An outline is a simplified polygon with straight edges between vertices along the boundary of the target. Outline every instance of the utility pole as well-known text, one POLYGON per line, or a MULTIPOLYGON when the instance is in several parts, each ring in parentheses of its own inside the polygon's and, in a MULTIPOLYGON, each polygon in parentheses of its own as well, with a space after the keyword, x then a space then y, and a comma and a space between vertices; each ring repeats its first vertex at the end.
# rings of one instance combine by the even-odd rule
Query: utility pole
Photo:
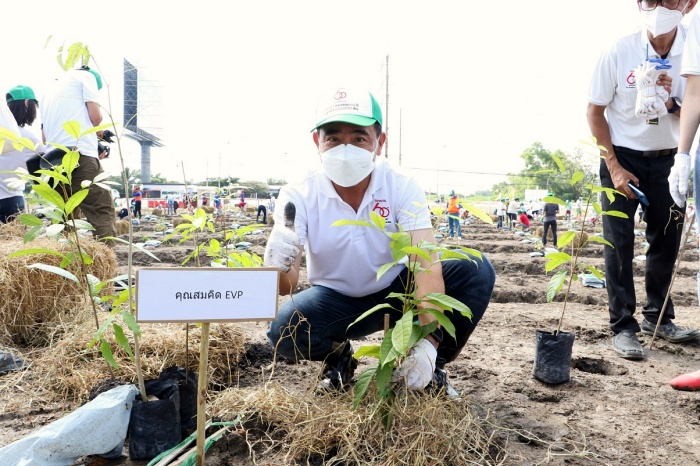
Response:
POLYGON ((387 137, 384 147, 385 149, 385 158, 389 159, 389 124, 388 126, 389 118, 389 56, 387 53, 386 58, 386 98, 385 105, 384 128, 384 132, 386 133, 387 137))

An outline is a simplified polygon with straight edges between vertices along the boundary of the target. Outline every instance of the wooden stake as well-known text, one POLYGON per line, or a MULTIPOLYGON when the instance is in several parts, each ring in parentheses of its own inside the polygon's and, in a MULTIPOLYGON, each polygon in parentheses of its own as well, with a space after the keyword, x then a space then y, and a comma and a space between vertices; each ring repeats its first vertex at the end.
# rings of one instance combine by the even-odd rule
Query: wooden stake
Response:
POLYGON ((384 317, 384 334, 388 333, 388 332, 390 328, 390 318, 389 314, 385 314, 384 317))
POLYGON ((206 437, 206 408, 207 386, 208 346, 210 323, 202 323, 200 347, 200 359, 198 380, 197 403, 197 451, 196 466, 204 466, 204 461, 206 437))

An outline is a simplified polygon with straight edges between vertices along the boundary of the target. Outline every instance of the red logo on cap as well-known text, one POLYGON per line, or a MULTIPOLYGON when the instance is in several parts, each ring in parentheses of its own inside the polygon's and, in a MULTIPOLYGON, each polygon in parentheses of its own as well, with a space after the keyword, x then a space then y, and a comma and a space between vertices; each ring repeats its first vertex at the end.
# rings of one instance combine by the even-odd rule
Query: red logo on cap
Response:
POLYGON ((334 98, 337 100, 345 99, 347 97, 347 93, 345 91, 339 90, 338 90, 335 95, 334 98))

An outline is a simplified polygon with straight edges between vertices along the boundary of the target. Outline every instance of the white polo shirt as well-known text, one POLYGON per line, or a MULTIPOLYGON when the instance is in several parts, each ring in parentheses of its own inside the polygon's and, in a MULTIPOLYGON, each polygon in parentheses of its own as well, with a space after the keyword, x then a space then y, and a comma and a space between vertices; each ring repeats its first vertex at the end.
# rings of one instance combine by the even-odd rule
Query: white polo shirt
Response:
MULTIPOLYGON (((595 105, 606 106, 606 116, 611 134, 612 144, 636 150, 658 150, 678 147, 679 135, 679 117, 674 114, 668 114, 660 118, 658 125, 648 125, 645 119, 635 117, 635 107, 637 95, 634 73, 635 68, 646 59, 648 50, 649 58, 659 58, 649 41, 645 29, 618 40, 613 46, 603 53, 595 69, 589 91, 589 102, 595 105)), ((673 45, 666 59, 673 68, 667 70, 672 80, 671 96, 683 97, 686 81, 680 77, 683 52, 687 30, 684 25, 679 25, 673 45)))
POLYGON ((682 76, 693 75, 700 75, 700 16, 693 13, 684 50, 681 72, 682 76))
POLYGON ((299 183, 286 185, 280 189, 277 205, 282 206, 274 212, 275 224, 283 224, 284 205, 291 201, 296 207, 295 229, 305 250, 308 279, 311 284, 325 286, 351 297, 365 296, 386 288, 403 269, 403 265, 394 267, 377 280, 377 272, 383 265, 393 261, 390 246, 390 240, 384 233, 369 227, 349 225, 341 226, 331 226, 335 221, 370 219, 370 212, 374 211, 386 219, 386 232, 399 232, 399 225, 406 231, 432 228, 424 192, 415 180, 394 170, 382 157, 377 157, 369 185, 358 212, 340 198, 330 180, 319 167, 299 183))
POLYGON ((83 155, 98 158, 97 149, 98 145, 96 133, 91 133, 77 138, 71 135, 63 129, 63 124, 70 121, 78 121, 81 133, 93 127, 86 105, 87 102, 97 102, 98 96, 97 82, 93 74, 87 70, 68 70, 55 84, 41 101, 41 116, 47 144, 60 144, 69 148, 77 146, 78 151, 83 155))

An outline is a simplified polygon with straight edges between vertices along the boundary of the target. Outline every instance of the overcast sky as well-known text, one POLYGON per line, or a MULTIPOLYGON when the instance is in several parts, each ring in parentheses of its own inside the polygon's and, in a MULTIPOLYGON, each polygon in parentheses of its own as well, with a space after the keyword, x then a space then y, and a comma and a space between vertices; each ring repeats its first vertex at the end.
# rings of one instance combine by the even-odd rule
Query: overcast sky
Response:
MULTIPOLYGON (((105 81, 101 102, 119 123, 122 118, 122 62, 125 57, 162 88, 163 102, 162 136, 166 147, 151 149, 151 173, 182 180, 183 167, 189 181, 225 175, 264 181, 268 178, 292 179, 319 160, 311 135, 318 95, 339 86, 362 86, 370 89, 386 109, 386 59, 389 55, 389 161, 414 173, 426 190, 470 192, 488 188, 505 178, 497 175, 522 169, 521 153, 537 140, 550 150, 571 151, 590 135, 585 116, 589 81, 600 52, 618 37, 634 31, 640 23, 635 0, 594 0, 583 2, 501 0, 497 2, 436 1, 427 3, 406 0, 337 2, 328 0, 300 1, 275 0, 248 2, 129 0, 107 3, 81 1, 27 1, 23 9, 35 17, 5 18, 0 32, 4 61, 0 87, 5 90, 17 84, 31 85, 40 97, 49 82, 61 73, 55 59, 59 44, 81 41, 89 45, 105 81)), ((127 167, 140 170, 140 147, 126 138, 122 146, 127 167)), ((119 168, 116 146, 105 169, 116 174, 119 168)))

